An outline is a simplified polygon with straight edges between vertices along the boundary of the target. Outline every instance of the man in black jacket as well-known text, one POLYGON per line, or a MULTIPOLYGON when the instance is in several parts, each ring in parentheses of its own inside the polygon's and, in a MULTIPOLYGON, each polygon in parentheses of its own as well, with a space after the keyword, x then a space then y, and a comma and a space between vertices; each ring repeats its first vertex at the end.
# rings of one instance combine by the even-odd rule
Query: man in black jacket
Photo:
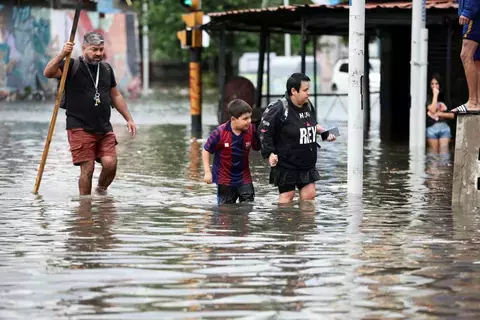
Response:
MULTIPOLYGON (((300 200, 313 200, 315 196, 315 181, 321 179, 316 169, 317 153, 317 147, 316 134, 326 131, 317 123, 315 111, 309 100, 309 93, 310 81, 309 77, 301 73, 293 73, 287 81, 287 92, 284 98, 268 106, 263 115, 258 129, 260 136, 262 157, 269 159, 269 163, 271 167, 270 182, 279 188, 279 203, 287 203, 292 202, 295 194, 295 187, 299 190, 300 200)), ((337 138, 333 135, 329 135, 327 141, 332 141, 337 138)))
MULTIPOLYGON (((102 34, 91 32, 85 35, 82 47, 83 55, 79 57, 79 61, 71 60, 65 88, 66 127, 73 161, 74 165, 80 166, 79 191, 81 196, 91 194, 93 172, 96 161, 101 163, 102 169, 96 189, 98 193, 105 193, 108 187, 112 182, 116 174, 117 162, 116 147, 117 141, 110 122, 112 105, 122 115, 127 122, 127 128, 133 138, 136 133, 136 126, 123 97, 117 88, 114 73, 110 66, 102 61, 104 54, 104 40, 102 34)), ((73 43, 67 41, 60 54, 53 58, 45 67, 44 74, 47 78, 61 78, 65 58, 73 49, 73 43)))

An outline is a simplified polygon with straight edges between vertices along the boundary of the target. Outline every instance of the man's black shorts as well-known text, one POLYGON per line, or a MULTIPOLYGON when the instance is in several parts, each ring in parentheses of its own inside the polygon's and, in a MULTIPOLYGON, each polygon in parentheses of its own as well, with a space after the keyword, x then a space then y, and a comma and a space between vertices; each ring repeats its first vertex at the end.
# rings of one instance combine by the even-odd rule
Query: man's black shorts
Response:
POLYGON ((254 192, 254 188, 252 183, 243 185, 239 186, 218 185, 217 192, 217 200, 218 204, 227 204, 236 203, 237 199, 241 202, 253 202, 255 194, 254 192))

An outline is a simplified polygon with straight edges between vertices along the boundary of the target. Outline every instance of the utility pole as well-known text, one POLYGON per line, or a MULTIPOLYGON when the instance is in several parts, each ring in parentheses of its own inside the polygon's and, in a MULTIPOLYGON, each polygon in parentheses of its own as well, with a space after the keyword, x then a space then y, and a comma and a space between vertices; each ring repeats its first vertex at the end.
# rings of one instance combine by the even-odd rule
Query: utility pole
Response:
POLYGON ((149 82, 149 72, 150 74, 149 65, 149 38, 148 15, 148 0, 143 0, 142 7, 142 52, 143 60, 142 58, 143 76, 143 95, 147 95, 150 93, 149 82))
MULTIPOLYGON (((412 5, 412 17, 411 40, 411 57, 410 62, 411 66, 410 71, 410 93, 411 97, 410 110, 409 143, 410 149, 420 148, 420 150, 425 148, 425 142, 420 131, 425 129, 425 123, 419 123, 423 121, 419 115, 426 112, 425 109, 425 101, 421 101, 422 93, 420 90, 426 90, 425 84, 427 80, 422 78, 423 74, 422 69, 421 57, 422 47, 425 43, 424 39, 425 31, 421 31, 425 28, 426 13, 425 8, 425 0, 413 0, 412 5)), ((428 45, 428 37, 426 42, 428 45)))
POLYGON ((349 79, 348 102, 348 143, 347 184, 348 194, 359 196, 363 195, 363 149, 364 143, 363 139, 364 135, 363 129, 364 125, 364 117, 362 89, 364 79, 365 21, 365 0, 350 0, 349 15, 349 79))
POLYGON ((201 27, 203 23, 203 13, 201 10, 201 0, 180 0, 181 5, 190 11, 190 13, 182 15, 182 19, 186 25, 186 29, 177 32, 177 37, 180 41, 182 48, 186 48, 190 49, 189 77, 190 99, 191 129, 193 138, 201 138, 202 134, 202 101, 201 64, 202 42, 202 31, 201 27))
MULTIPOLYGON (((284 37, 284 52, 285 56, 291 56, 291 35, 289 34, 285 34, 284 37)), ((283 0, 284 6, 289 6, 289 0, 283 0)))

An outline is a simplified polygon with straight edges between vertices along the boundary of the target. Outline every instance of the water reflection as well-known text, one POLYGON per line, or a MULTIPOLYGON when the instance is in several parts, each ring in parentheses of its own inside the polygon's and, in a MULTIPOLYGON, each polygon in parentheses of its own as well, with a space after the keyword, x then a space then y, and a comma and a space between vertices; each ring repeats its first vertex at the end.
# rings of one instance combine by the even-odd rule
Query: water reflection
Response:
POLYGON ((69 236, 66 242, 66 250, 73 254, 69 259, 71 263, 71 268, 96 268, 102 265, 98 263, 91 263, 90 258, 93 256, 87 253, 106 251, 113 248, 118 241, 115 237, 112 227, 116 219, 116 212, 114 198, 106 196, 94 200, 90 197, 80 198, 78 207, 72 209, 73 216, 70 221, 70 226, 67 230, 69 236))

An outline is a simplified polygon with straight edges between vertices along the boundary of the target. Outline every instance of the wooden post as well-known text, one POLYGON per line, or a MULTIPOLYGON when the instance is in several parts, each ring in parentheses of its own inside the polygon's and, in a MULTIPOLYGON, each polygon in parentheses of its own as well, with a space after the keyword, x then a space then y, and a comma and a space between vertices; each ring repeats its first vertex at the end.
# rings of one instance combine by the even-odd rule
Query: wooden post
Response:
MULTIPOLYGON (((40 165, 38 171, 33 193, 37 194, 40 186, 51 142, 56 123, 56 121, 59 109, 63 94, 71 58, 71 53, 66 56, 66 57, 60 82, 59 87, 57 94, 55 105, 50 123, 50 125, 45 144, 40 165)), ((83 5, 80 0, 77 5, 73 22, 70 36, 69 41, 73 43, 75 39, 75 35, 81 10, 83 5)))

